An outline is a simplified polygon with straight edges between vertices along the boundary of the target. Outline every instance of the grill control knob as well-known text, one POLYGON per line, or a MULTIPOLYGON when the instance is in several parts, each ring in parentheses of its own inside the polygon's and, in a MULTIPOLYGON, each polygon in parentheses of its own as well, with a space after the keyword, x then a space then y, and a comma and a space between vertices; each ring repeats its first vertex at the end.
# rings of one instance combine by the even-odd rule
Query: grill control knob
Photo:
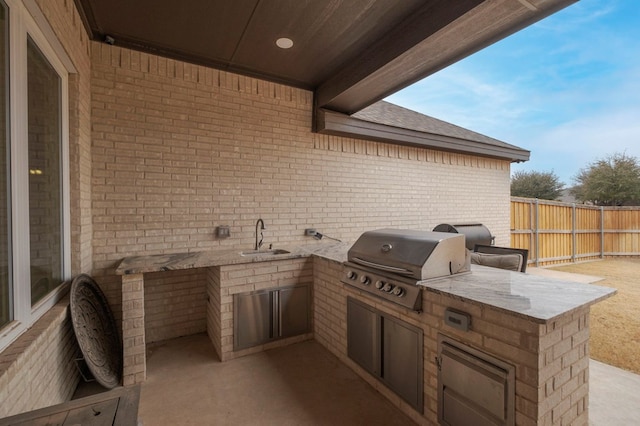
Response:
POLYGON ((347 270, 346 277, 351 280, 355 280, 357 277, 357 273, 354 271, 350 271, 352 270, 348 271, 347 270))
POLYGON ((393 284, 387 283, 383 286, 382 291, 389 292, 391 292, 394 288, 393 284))
POLYGON ((404 289, 398 286, 397 286, 392 290, 392 294, 398 297, 403 297, 405 293, 404 289))
POLYGON ((379 280, 377 282, 376 280, 375 286, 376 288, 381 290, 385 285, 387 283, 383 282, 385 281, 379 280))
POLYGON ((365 285, 369 285, 371 283, 371 279, 368 276, 364 275, 360 278, 360 282, 365 285))

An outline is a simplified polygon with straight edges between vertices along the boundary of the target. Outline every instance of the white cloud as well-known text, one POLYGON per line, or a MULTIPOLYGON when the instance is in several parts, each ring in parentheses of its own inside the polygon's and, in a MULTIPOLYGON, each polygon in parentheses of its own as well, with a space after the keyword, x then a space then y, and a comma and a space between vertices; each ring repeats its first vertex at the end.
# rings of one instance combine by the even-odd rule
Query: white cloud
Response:
POLYGON ((627 109, 612 111, 607 114, 582 117, 562 124, 544 131, 537 135, 531 135, 525 147, 531 150, 531 161, 513 167, 514 170, 554 171, 567 185, 579 170, 586 167, 595 160, 609 156, 615 153, 621 153, 640 158, 640 105, 634 109, 627 109))
POLYGON ((636 0, 582 0, 563 11, 436 74, 388 98, 392 102, 533 151, 530 162, 514 166, 514 170, 554 171, 566 184, 582 168, 597 159, 620 151, 640 158, 640 39, 640 3, 636 0))
POLYGON ((414 110, 452 123, 491 136, 487 131, 511 121, 517 121, 527 111, 518 101, 522 96, 518 93, 519 87, 509 82, 498 83, 489 79, 482 79, 466 67, 462 66, 454 66, 445 73, 437 74, 391 96, 387 100, 414 110))

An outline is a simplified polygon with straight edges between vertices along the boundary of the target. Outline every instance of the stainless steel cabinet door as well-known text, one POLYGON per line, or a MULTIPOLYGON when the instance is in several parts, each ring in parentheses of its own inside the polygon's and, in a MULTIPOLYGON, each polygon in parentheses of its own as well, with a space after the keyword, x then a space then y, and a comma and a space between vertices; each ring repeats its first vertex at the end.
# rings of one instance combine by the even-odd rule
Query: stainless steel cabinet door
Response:
POLYGON ((384 315, 382 325, 383 354, 382 359, 382 380, 401 397, 421 412, 423 404, 423 347, 422 330, 396 319, 384 315))
POLYGON ((272 312, 273 296, 268 290, 263 292, 238 294, 234 295, 234 350, 246 348, 267 342, 272 338, 272 312))
POLYGON ((380 318, 376 311, 361 303, 351 298, 347 298, 347 344, 348 356, 366 370, 376 376, 380 376, 380 318))
POLYGON ((294 287, 280 289, 277 296, 279 308, 278 321, 279 325, 278 334, 279 337, 289 337, 305 333, 310 331, 310 306, 309 286, 298 286, 294 287))
POLYGON ((347 302, 347 348, 348 356, 383 383, 418 411, 423 413, 423 334, 422 330, 398 319, 389 316, 355 299, 348 297, 347 302))

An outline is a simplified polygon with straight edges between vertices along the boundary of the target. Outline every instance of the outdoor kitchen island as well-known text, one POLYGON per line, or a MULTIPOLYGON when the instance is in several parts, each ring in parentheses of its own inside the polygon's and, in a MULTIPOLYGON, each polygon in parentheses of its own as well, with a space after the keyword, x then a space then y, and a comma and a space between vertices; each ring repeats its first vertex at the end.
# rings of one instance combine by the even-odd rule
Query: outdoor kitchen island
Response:
MULTIPOLYGON (((498 367, 512 366, 511 384, 497 391, 505 403, 490 401, 487 406, 514 412, 509 421, 524 425, 545 424, 588 424, 589 309, 591 305, 612 295, 616 291, 604 287, 552 280, 531 275, 472 265, 470 273, 430 281, 424 284, 421 312, 414 311, 373 296, 341 282, 348 247, 343 244, 317 244, 300 250, 292 249, 290 255, 249 259, 241 258, 237 252, 227 252, 169 256, 147 256, 125 259, 118 270, 123 280, 123 331, 125 366, 125 385, 144 380, 136 371, 144 361, 144 348, 134 343, 144 342, 144 326, 140 335, 140 306, 144 306, 144 272, 209 267, 208 277, 215 278, 216 271, 227 266, 251 268, 273 266, 283 261, 302 262, 312 271, 313 291, 312 301, 313 338, 335 355, 419 424, 437 424, 439 397, 447 396, 446 390, 442 392, 441 381, 455 385, 456 377, 441 373, 445 366, 461 365, 473 376, 477 371, 466 367, 494 361, 498 367), (367 307, 381 315, 420 331, 422 342, 420 346, 422 377, 415 377, 421 383, 422 409, 418 410, 348 356, 348 305, 350 300, 367 307), (459 317, 461 325, 450 319, 451 312, 459 317), (465 359, 476 359, 475 364, 465 363, 465 359), (127 367, 127 359, 135 361, 127 367), (513 398, 506 396, 513 391, 513 398)), ((448 395, 453 404, 464 398, 448 395)), ((495 386, 491 387, 494 391, 487 393, 487 397, 495 397, 495 386)))

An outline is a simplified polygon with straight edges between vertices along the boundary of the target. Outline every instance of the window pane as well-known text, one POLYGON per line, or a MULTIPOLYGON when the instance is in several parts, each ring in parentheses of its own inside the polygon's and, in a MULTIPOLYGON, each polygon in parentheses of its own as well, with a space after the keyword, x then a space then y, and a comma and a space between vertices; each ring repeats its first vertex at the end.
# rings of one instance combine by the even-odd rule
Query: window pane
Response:
POLYGON ((12 294, 10 284, 10 239, 9 204, 10 170, 8 164, 9 158, 9 133, 7 116, 9 111, 8 104, 9 73, 8 68, 8 44, 9 40, 8 31, 8 11, 5 3, 0 0, 0 328, 12 320, 11 304, 12 294))
POLYGON ((31 299, 32 305, 41 299, 62 282, 62 243, 61 178, 61 127, 60 123, 61 81, 59 76, 31 39, 29 39, 27 51, 28 83, 28 133, 30 254, 31 276, 31 299))

